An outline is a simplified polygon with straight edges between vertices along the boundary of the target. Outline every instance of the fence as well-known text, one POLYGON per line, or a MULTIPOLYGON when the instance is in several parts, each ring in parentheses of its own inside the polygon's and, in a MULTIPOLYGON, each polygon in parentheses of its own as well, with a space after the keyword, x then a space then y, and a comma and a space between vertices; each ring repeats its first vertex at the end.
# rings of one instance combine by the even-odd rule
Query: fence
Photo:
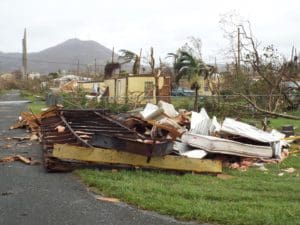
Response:
MULTIPOLYGON (((51 94, 47 94, 46 99, 47 105, 63 104, 67 108, 106 108, 114 112, 118 113, 142 107, 148 102, 156 103, 146 97, 137 98, 123 97, 113 98, 115 97, 109 97, 95 98, 91 100, 86 99, 84 94, 79 95, 73 93, 71 94, 63 95, 51 94)), ((202 107, 206 108, 207 111, 214 115, 221 116, 232 116, 237 117, 246 115, 252 117, 258 116, 263 114, 257 111, 252 105, 239 95, 230 95, 208 96, 198 95, 198 110, 202 107)), ((194 110, 194 102, 195 96, 166 96, 170 98, 172 104, 178 109, 185 109, 189 111, 194 110)), ((292 109, 286 107, 286 102, 281 103, 282 107, 277 109, 282 112, 289 110, 289 113, 298 114, 298 109, 300 101, 300 94, 292 94, 288 96, 295 102, 296 107, 292 109)), ((247 95, 247 97, 252 97, 259 106, 264 107, 264 102, 267 102, 271 98, 267 95, 247 95)), ((167 97, 165 96, 158 96, 158 100, 161 97, 167 97)), ((273 95, 272 97, 280 97, 277 95, 273 95)), ((280 100, 284 101, 284 99, 280 100)))

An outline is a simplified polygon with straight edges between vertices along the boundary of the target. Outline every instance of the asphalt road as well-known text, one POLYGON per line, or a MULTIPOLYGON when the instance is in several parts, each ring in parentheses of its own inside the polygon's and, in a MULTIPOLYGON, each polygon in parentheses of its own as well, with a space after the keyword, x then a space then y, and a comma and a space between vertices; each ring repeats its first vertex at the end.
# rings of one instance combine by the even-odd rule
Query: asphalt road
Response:
MULTIPOLYGON (((95 196, 91 193, 87 191, 86 187, 80 183, 72 173, 46 173, 42 165, 26 165, 20 162, 12 162, 10 163, 0 163, 0 225, 97 225, 101 224, 106 225, 166 225, 175 224, 179 225, 196 224, 192 222, 182 222, 169 217, 131 207, 124 203, 113 203, 96 200, 95 196)), ((41 161, 41 147, 37 142, 21 141, 12 140, 11 137, 18 136, 27 136, 26 131, 21 129, 9 130, 9 128, 16 120, 21 111, 26 110, 26 103, 22 102, 12 102, 9 104, 0 104, 0 157, 16 154, 20 154, 28 157, 32 157, 36 160, 41 161)), ((14 91, 4 96, 0 97, 0 101, 15 101, 20 100, 18 92, 14 91)))

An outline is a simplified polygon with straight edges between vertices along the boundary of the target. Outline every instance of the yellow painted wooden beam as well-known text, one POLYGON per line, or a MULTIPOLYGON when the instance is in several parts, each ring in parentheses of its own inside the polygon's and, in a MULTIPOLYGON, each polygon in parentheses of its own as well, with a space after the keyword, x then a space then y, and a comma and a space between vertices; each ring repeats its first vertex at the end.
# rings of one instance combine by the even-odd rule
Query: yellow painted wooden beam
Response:
POLYGON ((173 156, 169 155, 162 157, 152 157, 149 163, 147 163, 147 157, 141 155, 110 149, 94 148, 90 148, 74 146, 66 144, 55 144, 53 151, 53 156, 62 159, 68 159, 84 161, 97 163, 102 164, 124 164, 133 166, 149 168, 166 169, 184 171, 203 172, 218 173, 222 172, 222 163, 220 160, 198 159, 189 158, 180 156, 173 156))

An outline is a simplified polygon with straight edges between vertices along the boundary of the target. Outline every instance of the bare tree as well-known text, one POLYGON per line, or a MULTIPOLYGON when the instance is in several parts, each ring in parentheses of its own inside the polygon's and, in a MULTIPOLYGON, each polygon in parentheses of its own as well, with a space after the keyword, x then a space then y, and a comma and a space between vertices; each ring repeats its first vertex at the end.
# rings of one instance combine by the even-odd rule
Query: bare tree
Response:
POLYGON ((299 117, 289 115, 281 113, 287 106, 294 107, 294 104, 289 97, 289 91, 284 82, 288 81, 290 67, 286 60, 273 45, 271 45, 261 48, 261 43, 254 37, 251 27, 251 23, 248 21, 240 19, 237 23, 232 14, 223 16, 220 22, 227 38, 229 41, 231 50, 229 52, 234 60, 235 66, 231 73, 227 78, 227 82, 234 93, 240 96, 257 111, 264 114, 268 114, 273 116, 277 116, 294 119, 300 119, 299 117))

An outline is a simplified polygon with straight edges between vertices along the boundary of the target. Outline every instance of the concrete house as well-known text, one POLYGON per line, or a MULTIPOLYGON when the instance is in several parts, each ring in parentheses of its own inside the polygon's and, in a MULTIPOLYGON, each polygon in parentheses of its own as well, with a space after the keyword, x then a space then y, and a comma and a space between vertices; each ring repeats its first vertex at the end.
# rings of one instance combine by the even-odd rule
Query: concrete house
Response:
POLYGON ((114 101, 120 103, 133 103, 137 104, 156 103, 156 94, 155 87, 157 81, 158 89, 158 93, 159 99, 165 101, 170 102, 171 85, 171 81, 170 77, 164 76, 160 76, 156 77, 151 74, 144 74, 142 75, 129 75, 122 77, 117 77, 104 80, 104 82, 107 86, 108 90, 107 90, 110 101, 114 101))

